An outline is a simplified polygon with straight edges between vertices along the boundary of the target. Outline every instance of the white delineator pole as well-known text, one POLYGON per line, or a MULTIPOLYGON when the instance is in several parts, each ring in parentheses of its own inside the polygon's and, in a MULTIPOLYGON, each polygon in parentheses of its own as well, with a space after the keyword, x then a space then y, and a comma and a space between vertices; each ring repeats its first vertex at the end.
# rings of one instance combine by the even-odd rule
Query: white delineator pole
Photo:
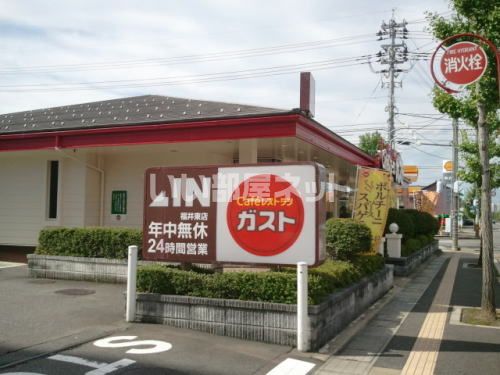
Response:
POLYGON ((298 351, 305 352, 309 349, 308 346, 308 268, 306 262, 298 262, 297 265, 297 347, 298 351))
POLYGON ((134 245, 128 247, 128 258, 127 281, 127 288, 126 311, 126 322, 132 322, 135 320, 136 304, 136 286, 137 264, 137 259, 138 247, 134 245))

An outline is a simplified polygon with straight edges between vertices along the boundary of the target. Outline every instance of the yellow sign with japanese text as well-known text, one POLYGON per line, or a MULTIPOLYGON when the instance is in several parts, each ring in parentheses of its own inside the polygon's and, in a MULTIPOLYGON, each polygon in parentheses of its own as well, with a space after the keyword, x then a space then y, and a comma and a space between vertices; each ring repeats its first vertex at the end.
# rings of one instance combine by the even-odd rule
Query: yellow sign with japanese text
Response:
POLYGON ((385 228, 389 208, 394 194, 392 191, 392 179, 389 173, 382 170, 362 167, 358 167, 357 178, 357 188, 354 207, 353 218, 365 224, 370 228, 372 235, 372 243, 371 252, 377 252, 379 244, 385 228))

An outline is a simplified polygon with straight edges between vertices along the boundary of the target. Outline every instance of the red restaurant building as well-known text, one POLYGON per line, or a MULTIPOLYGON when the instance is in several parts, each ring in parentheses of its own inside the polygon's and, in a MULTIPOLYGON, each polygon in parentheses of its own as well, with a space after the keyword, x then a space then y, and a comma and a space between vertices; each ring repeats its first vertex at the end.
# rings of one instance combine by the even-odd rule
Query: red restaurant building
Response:
POLYGON ((36 246, 40 229, 52 226, 80 227, 113 226, 138 228, 142 227, 144 171, 151 166, 228 165, 241 163, 313 161, 323 164, 331 174, 330 180, 335 188, 332 202, 327 206, 331 216, 338 216, 351 210, 356 174, 356 166, 375 166, 374 159, 312 118, 309 110, 299 109, 285 110, 211 101, 147 95, 0 115, 0 246, 36 246))

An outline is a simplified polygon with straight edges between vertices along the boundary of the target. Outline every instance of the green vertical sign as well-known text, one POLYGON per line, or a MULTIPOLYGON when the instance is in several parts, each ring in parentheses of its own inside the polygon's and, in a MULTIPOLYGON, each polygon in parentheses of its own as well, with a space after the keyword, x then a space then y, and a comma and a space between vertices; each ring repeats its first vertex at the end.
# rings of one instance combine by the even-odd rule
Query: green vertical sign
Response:
POLYGON ((114 215, 123 215, 127 214, 127 191, 112 191, 111 214, 114 215))

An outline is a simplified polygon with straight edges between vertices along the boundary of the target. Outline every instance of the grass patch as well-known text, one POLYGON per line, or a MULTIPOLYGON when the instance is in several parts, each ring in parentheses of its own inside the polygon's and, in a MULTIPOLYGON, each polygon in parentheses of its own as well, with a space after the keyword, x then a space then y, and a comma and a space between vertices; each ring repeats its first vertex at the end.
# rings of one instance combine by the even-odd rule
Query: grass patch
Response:
POLYGON ((487 320, 483 315, 481 310, 476 308, 464 308, 462 311, 462 315, 461 319, 462 323, 470 324, 475 325, 481 325, 495 327, 500 327, 500 310, 497 310, 497 320, 493 321, 487 320))

